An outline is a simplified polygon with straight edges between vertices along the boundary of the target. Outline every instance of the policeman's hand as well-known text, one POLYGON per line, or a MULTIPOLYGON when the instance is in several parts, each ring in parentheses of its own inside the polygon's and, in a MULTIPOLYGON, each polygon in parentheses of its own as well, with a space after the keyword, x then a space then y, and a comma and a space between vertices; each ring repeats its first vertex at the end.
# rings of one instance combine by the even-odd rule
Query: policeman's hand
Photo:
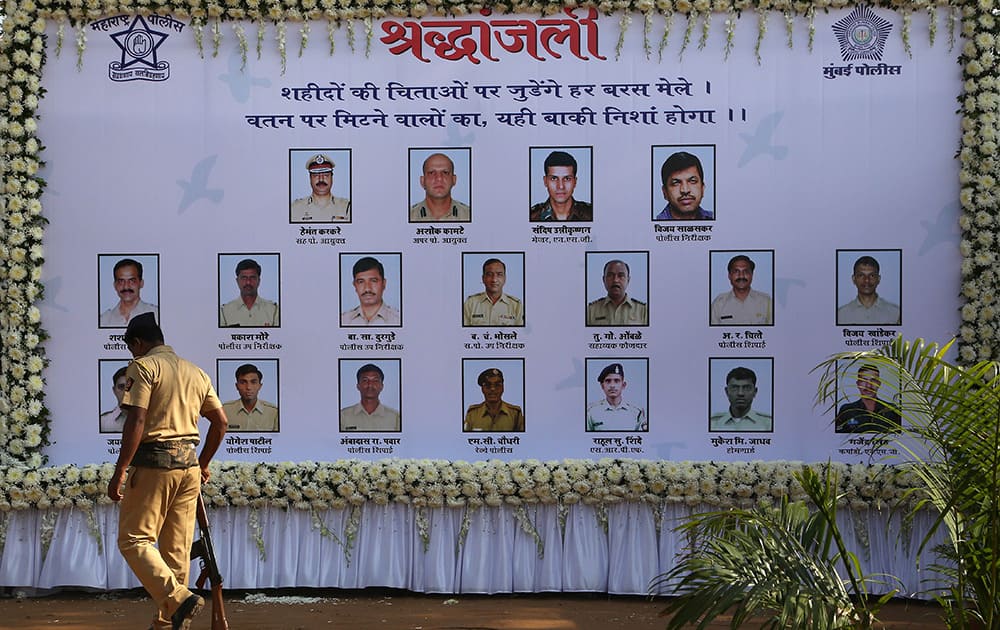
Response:
POLYGON ((123 495, 121 490, 125 480, 126 471, 122 470, 120 471, 116 470, 109 482, 108 487, 107 494, 111 500, 117 502, 121 500, 123 495))
POLYGON ((202 483, 206 483, 209 479, 211 475, 210 471, 207 465, 205 466, 201 466, 201 479, 202 483))

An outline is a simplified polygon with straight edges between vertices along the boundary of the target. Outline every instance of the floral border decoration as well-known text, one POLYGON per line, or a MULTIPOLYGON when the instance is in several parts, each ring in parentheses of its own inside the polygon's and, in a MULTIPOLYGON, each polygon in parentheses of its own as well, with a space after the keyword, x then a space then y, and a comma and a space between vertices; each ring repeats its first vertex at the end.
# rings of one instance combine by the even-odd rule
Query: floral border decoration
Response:
MULTIPOLYGON (((714 16, 723 16, 728 37, 722 55, 732 50, 736 22, 745 12, 757 14, 758 32, 755 50, 758 55, 771 13, 783 15, 788 46, 793 45, 793 25, 802 18, 808 22, 811 49, 815 11, 852 6, 850 0, 599 0, 467 1, 461 0, 6 0, 0 43, 0 175, 3 185, 0 201, 0 443, 0 467, 21 466, 38 469, 46 463, 44 448, 50 443, 49 411, 44 403, 45 335, 37 302, 42 299, 43 236, 46 223, 40 200, 45 186, 36 111, 44 92, 40 78, 46 60, 45 33, 47 19, 58 23, 55 53, 60 55, 67 27, 73 30, 78 63, 82 63, 88 22, 108 15, 157 13, 190 20, 199 47, 208 29, 213 54, 217 53, 223 36, 223 24, 233 19, 257 22, 256 53, 261 54, 269 22, 276 25, 278 52, 285 58, 288 21, 298 25, 300 55, 310 39, 310 21, 325 21, 332 55, 334 31, 343 26, 353 51, 356 20, 364 24, 367 52, 373 33, 373 20, 385 17, 459 16, 486 9, 501 13, 553 14, 567 7, 594 7, 606 14, 621 14, 619 48, 634 14, 643 16, 646 55, 653 54, 649 41, 655 17, 661 16, 665 26, 658 45, 661 53, 677 18, 687 18, 683 33, 684 49, 695 35, 704 46, 714 16)), ((996 218, 998 170, 998 109, 1000 102, 997 8, 994 0, 877 0, 871 4, 903 14, 901 37, 909 51, 911 15, 925 12, 929 18, 928 36, 932 44, 936 38, 938 10, 945 7, 951 44, 959 18, 964 42, 959 59, 963 74, 960 162, 963 298, 959 350, 963 361, 998 359, 1000 275, 996 270, 1000 223, 996 218)), ((245 56, 250 46, 242 24, 232 27, 245 56)))
MULTIPOLYGON (((271 507, 311 511, 348 508, 368 503, 377 505, 404 504, 420 508, 498 507, 502 505, 604 505, 629 501, 653 505, 680 504, 723 508, 778 504, 782 497, 804 501, 805 494, 793 474, 805 465, 801 462, 681 462, 658 460, 581 459, 500 461, 403 460, 391 459, 375 461, 348 460, 292 463, 212 462, 211 477, 203 489, 208 504, 215 507, 271 507)), ((105 493, 115 465, 108 463, 79 466, 67 465, 37 469, 13 467, 0 471, 0 511, 84 509, 113 504, 105 493)), ((915 500, 911 490, 921 487, 918 478, 897 467, 880 464, 850 464, 833 462, 811 465, 822 472, 829 468, 837 475, 840 506, 854 510, 896 508, 915 500)))
MULTIPOLYGON (((683 462, 639 460, 466 461, 389 459, 379 461, 341 460, 333 462, 269 463, 218 462, 211 464, 212 479, 202 488, 210 507, 249 507, 252 533, 262 559, 266 556, 258 511, 264 508, 308 511, 315 530, 339 543, 349 558, 361 521, 361 505, 410 505, 425 550, 431 539, 427 509, 452 508, 464 510, 457 544, 463 543, 474 510, 510 506, 520 527, 535 539, 539 555, 543 554, 543 542, 525 508, 532 505, 557 505, 562 524, 571 504, 593 505, 599 523, 607 530, 607 506, 623 502, 638 502, 653 509, 658 531, 668 504, 718 509, 775 505, 783 499, 806 500, 806 496, 793 474, 805 465, 800 462, 683 462), (330 530, 323 517, 327 510, 350 510, 341 532, 330 530)), ((75 508, 87 513, 92 535, 99 540, 95 506, 112 504, 105 491, 114 469, 113 463, 80 466, 68 465, 38 469, 10 468, 0 471, 0 551, 6 531, 6 512, 35 509, 43 515, 43 538, 51 536, 57 511, 75 508)), ((840 505, 855 515, 870 509, 910 509, 919 499, 920 478, 895 466, 825 463, 812 465, 822 473, 830 468, 836 477, 840 505)), ((867 544, 863 520, 856 519, 862 544, 867 544)))

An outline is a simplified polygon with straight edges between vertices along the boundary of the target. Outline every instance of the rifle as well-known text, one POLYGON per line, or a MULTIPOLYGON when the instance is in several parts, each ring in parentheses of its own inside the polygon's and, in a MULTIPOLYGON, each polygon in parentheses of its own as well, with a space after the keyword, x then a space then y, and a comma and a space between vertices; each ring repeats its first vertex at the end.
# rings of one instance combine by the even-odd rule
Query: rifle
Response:
POLYGON ((223 580, 218 566, 210 533, 210 527, 203 497, 200 493, 197 500, 197 519, 201 536, 191 547, 190 559, 200 558, 201 571, 196 581, 196 588, 203 589, 206 579, 210 581, 212 605, 212 619, 211 630, 229 630, 228 622, 226 618, 222 593, 222 586, 223 580))

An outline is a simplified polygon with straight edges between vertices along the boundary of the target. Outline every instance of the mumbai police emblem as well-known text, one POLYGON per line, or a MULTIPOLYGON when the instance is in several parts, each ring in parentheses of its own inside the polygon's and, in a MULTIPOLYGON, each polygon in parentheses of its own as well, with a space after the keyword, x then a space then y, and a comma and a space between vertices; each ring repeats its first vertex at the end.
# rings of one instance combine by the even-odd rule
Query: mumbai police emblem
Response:
POLYGON ((109 63, 109 78, 113 81, 120 82, 140 80, 149 81, 164 81, 169 78, 170 67, 168 62, 160 58, 161 47, 169 36, 168 29, 180 33, 186 24, 168 16, 150 15, 145 17, 137 16, 131 19, 127 16, 117 16, 100 20, 91 24, 92 30, 109 31, 110 37, 120 50, 120 58, 109 63))
POLYGON ((884 53, 885 45, 893 25, 887 20, 877 15, 870 7, 861 5, 855 8, 849 15, 834 23, 832 29, 838 41, 843 61, 866 60, 880 61, 884 53))

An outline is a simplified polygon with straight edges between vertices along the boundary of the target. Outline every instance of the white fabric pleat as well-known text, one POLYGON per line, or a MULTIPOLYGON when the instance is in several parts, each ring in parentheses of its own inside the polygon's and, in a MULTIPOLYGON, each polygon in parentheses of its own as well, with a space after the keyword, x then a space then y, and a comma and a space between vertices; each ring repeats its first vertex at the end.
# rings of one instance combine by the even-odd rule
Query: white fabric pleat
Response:
POLYGON ((412 590, 419 592, 434 593, 456 593, 460 572, 457 542, 462 521, 463 511, 455 509, 426 510, 428 525, 428 541, 426 551, 417 526, 413 528, 414 551, 413 556, 412 590))
POLYGON ((593 506, 576 503, 570 510, 566 520, 563 563, 563 590, 569 592, 584 591, 607 592, 609 561, 608 536, 598 519, 597 512, 593 506))
MULTIPOLYGON (((44 561, 37 585, 42 588, 51 588, 61 586, 73 586, 104 589, 107 578, 106 563, 95 539, 90 532, 90 527, 86 514, 75 508, 70 508, 59 512, 55 524, 52 538, 46 556, 73 558, 74 562, 70 564, 44 561)), ((117 555, 117 546, 111 549, 117 555)))
POLYGON ((464 545, 461 550, 461 580, 459 592, 489 594, 513 592, 513 558, 511 553, 514 543, 514 530, 516 525, 508 508, 481 507, 474 510, 469 510, 469 519, 470 523, 464 545))
POLYGON ((658 549, 654 516, 649 506, 633 503, 621 503, 608 506, 608 532, 615 532, 615 536, 609 536, 609 570, 607 592, 612 593, 647 593, 651 580, 656 576, 658 568, 658 549))
MULTIPOLYGON (((657 533, 656 505, 623 503, 606 506, 607 528, 600 521, 598 508, 580 503, 568 507, 563 526, 556 505, 527 505, 520 520, 515 506, 485 507, 468 510, 468 533, 459 546, 465 508, 425 509, 428 540, 426 550, 418 528, 417 508, 405 504, 365 505, 358 511, 358 529, 349 540, 351 510, 323 510, 316 514, 294 509, 231 507, 209 509, 216 552, 227 588, 326 587, 346 588, 389 587, 429 593, 604 592, 615 594, 646 594, 651 579, 671 569, 686 545, 685 537, 673 531, 684 517, 709 507, 665 504, 657 533), (532 527, 541 542, 541 554, 532 527)), ((30 510, 5 513, 6 539, 0 561, 0 586, 31 588, 74 586, 102 589, 134 588, 139 585, 116 548, 118 506, 96 506, 94 516, 98 532, 93 532, 85 513, 75 508, 57 514, 47 554, 42 554, 43 514, 30 510), (101 536, 102 550, 93 535, 101 536)), ((846 543, 857 555, 865 572, 896 575, 902 583, 868 584, 875 593, 898 587, 902 596, 930 598, 929 589, 941 587, 928 566, 935 561, 930 549, 945 540, 943 531, 935 533, 918 569, 916 558, 918 546, 934 520, 929 513, 919 515, 910 530, 905 530, 898 514, 875 509, 837 515, 846 543)), ((197 563, 192 567, 192 582, 198 575, 197 563)))

